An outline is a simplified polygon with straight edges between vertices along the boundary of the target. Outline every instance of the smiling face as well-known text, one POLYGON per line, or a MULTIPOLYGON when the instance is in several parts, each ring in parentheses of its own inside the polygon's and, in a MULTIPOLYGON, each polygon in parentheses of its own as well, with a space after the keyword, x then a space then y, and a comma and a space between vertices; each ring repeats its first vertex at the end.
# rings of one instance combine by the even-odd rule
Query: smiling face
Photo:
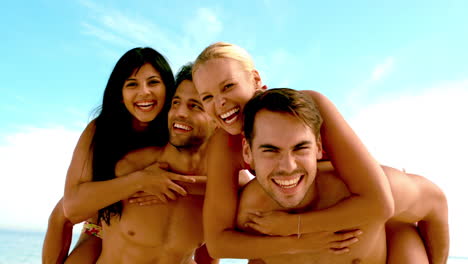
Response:
POLYGON ((234 59, 224 58, 216 58, 207 61, 200 65, 194 73, 193 78, 195 86, 199 94, 206 111, 218 124, 222 128, 232 135, 236 135, 241 133, 243 124, 241 118, 243 107, 254 94, 255 90, 261 88, 261 80, 257 70, 246 71, 242 64, 234 59))
POLYGON ((137 70, 132 73, 130 77, 125 80, 122 91, 123 101, 127 110, 131 113, 134 118, 134 126, 138 127, 143 127, 156 118, 156 117, 161 111, 163 107, 165 98, 166 88, 158 71, 150 64, 146 63, 137 70))
POLYGON ((244 160, 255 170, 256 178, 266 193, 281 206, 288 209, 297 208, 308 204, 313 198, 314 194, 313 183, 315 179, 317 168, 316 160, 322 157, 320 140, 318 143, 312 130, 296 117, 290 114, 265 110, 261 110, 255 115, 254 130, 251 146, 244 139, 243 148, 244 160), (287 133, 284 132, 287 127, 287 133))
POLYGON ((194 86, 192 81, 185 80, 180 83, 172 100, 171 107, 169 111, 168 117, 170 136, 169 142, 176 147, 186 148, 191 147, 197 147, 204 143, 209 138, 213 132, 215 127, 215 123, 204 110, 202 103, 200 102, 198 94, 194 86))

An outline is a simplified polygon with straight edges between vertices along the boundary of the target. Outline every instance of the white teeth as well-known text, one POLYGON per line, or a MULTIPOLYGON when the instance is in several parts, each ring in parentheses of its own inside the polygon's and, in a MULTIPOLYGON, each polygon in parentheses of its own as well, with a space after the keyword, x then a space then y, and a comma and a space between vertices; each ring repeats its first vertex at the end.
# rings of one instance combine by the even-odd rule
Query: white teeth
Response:
POLYGON ((219 116, 223 119, 225 119, 236 113, 240 110, 238 106, 237 108, 231 110, 219 116))
POLYGON ((177 123, 176 124, 175 122, 174 127, 177 128, 189 131, 190 130, 192 129, 188 126, 177 123))
POLYGON ((139 102, 141 103, 137 103, 135 104, 139 107, 149 107, 155 104, 153 103, 155 102, 139 102))
POLYGON ((279 185, 283 188, 291 188, 296 187, 301 177, 296 177, 296 178, 289 180, 287 180, 273 179, 274 182, 279 185))

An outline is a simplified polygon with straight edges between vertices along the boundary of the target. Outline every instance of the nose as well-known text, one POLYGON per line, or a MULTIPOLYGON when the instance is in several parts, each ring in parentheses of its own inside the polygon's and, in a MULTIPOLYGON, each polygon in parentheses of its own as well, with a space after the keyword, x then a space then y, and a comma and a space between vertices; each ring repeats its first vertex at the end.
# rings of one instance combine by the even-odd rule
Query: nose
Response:
POLYGON ((289 173, 293 172, 297 167, 296 161, 294 156, 290 153, 286 153, 282 155, 281 156, 279 162, 279 170, 289 173))
POLYGON ((141 87, 140 92, 143 94, 150 94, 150 88, 146 83, 142 83, 144 84, 139 87, 141 87))
POLYGON ((177 107, 176 111, 176 115, 178 118, 182 118, 186 119, 188 116, 188 112, 189 110, 186 105, 183 104, 178 107, 177 107))
POLYGON ((217 108, 222 108, 226 103, 226 99, 222 96, 217 96, 215 99, 215 103, 217 108))

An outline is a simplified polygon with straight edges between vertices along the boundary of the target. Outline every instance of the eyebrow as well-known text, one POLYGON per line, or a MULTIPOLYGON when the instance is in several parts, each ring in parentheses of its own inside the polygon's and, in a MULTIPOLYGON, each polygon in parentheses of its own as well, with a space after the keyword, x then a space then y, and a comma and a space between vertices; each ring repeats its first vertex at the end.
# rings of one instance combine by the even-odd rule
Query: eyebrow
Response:
POLYGON ((189 99, 189 102, 200 104, 203 104, 201 102, 195 99, 191 99, 193 98, 189 99))
MULTIPOLYGON (((292 149, 293 149, 307 145, 313 144, 312 143, 312 142, 308 140, 304 140, 293 146, 292 149)), ((281 148, 276 146, 275 146, 271 144, 262 144, 257 148, 265 148, 278 150, 281 148)))
MULTIPOLYGON (((189 101, 188 102, 196 103, 201 105, 202 103, 199 101, 195 99, 191 98, 187 100, 189 101)), ((172 100, 179 99, 177 100, 182 100, 182 98, 180 96, 176 95, 174 95, 172 99, 172 100)))
MULTIPOLYGON (((233 76, 230 76, 224 80, 219 82, 218 85, 218 87, 222 86, 221 87, 225 85, 225 83, 232 81, 233 81, 233 76)), ((211 93, 209 92, 203 92, 198 95, 201 97, 203 97, 207 95, 211 95, 211 93)))
MULTIPOLYGON (((154 75, 149 77, 145 80, 153 79, 151 78, 161 79, 161 77, 156 75, 154 75)), ((131 78, 128 78, 124 81, 135 81, 138 79, 134 78, 130 77, 131 78)))
POLYGON ((280 149, 279 147, 269 144, 262 144, 257 148, 261 148, 276 149, 280 149))
POLYGON ((220 82, 219 82, 218 86, 223 86, 227 83, 233 81, 233 77, 231 74, 229 77, 220 82))
POLYGON ((305 141, 302 141, 294 146, 294 148, 301 147, 305 145, 309 145, 313 143, 312 142, 308 140, 303 140, 305 141))
POLYGON ((199 94, 200 98, 202 98, 207 95, 211 95, 210 94, 209 92, 203 92, 199 94))

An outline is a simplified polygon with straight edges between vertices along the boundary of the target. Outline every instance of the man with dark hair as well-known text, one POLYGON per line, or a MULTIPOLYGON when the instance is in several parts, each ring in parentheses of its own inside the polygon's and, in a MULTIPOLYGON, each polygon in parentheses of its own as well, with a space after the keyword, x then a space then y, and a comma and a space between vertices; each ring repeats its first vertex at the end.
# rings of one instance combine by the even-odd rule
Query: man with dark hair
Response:
MULTIPOLYGON (((171 107, 168 116, 168 122, 170 133, 169 143, 164 147, 160 148, 154 147, 138 150, 129 154, 116 165, 116 176, 122 176, 132 173, 156 173, 155 177, 161 183, 153 185, 164 190, 166 195, 160 194, 158 199, 168 203, 153 204, 149 206, 143 206, 138 203, 146 201, 152 190, 148 189, 147 193, 136 199, 123 201, 123 209, 121 218, 112 217, 110 225, 103 224, 102 252, 97 262, 102 263, 193 263, 192 257, 195 250, 203 245, 202 213, 204 188, 204 182, 190 184, 179 182, 169 174, 165 174, 159 168, 163 162, 168 171, 184 175, 206 175, 205 166, 205 144, 215 129, 215 124, 205 112, 191 80, 191 64, 182 67, 176 79, 177 89, 171 103, 171 107), (167 189, 181 188, 183 186, 188 195, 175 197, 181 191, 167 192, 167 189), (175 182, 180 186, 174 186, 175 182)), ((202 260, 206 264, 212 260, 202 260)), ((158 189, 153 193, 162 193, 158 189)))
MULTIPOLYGON (((347 187, 329 162, 316 162, 323 156, 320 135, 321 117, 313 102, 301 93, 290 89, 272 89, 256 95, 244 108, 244 130, 246 139, 243 143, 243 154, 245 162, 249 164, 257 177, 244 188, 239 202, 237 223, 238 227, 248 233, 258 234, 259 228, 255 218, 265 212, 280 211, 289 213, 294 221, 284 221, 283 225, 288 234, 293 234, 299 238, 315 232, 332 233, 336 230, 326 230, 327 223, 304 223, 305 219, 294 217, 294 213, 313 212, 330 207, 352 196, 347 187)), ((389 167, 383 167, 390 183, 395 202, 395 213, 391 219, 357 226, 347 226, 344 218, 342 232, 358 229, 362 231, 358 242, 349 246, 342 254, 332 254, 328 248, 319 249, 314 252, 302 252, 298 250, 296 254, 278 255, 263 259, 264 263, 387 263, 392 263, 391 258, 387 259, 386 223, 398 223, 412 225, 419 222, 425 228, 420 228, 431 263, 445 263, 448 253, 448 236, 447 205, 445 197, 439 188, 423 177, 405 173, 389 167)), ((422 256, 394 256, 392 260, 406 258, 409 262, 394 262, 397 263, 425 263, 418 260, 423 258, 427 264, 427 255, 422 256)), ((418 252, 425 252, 423 247, 418 252)))

